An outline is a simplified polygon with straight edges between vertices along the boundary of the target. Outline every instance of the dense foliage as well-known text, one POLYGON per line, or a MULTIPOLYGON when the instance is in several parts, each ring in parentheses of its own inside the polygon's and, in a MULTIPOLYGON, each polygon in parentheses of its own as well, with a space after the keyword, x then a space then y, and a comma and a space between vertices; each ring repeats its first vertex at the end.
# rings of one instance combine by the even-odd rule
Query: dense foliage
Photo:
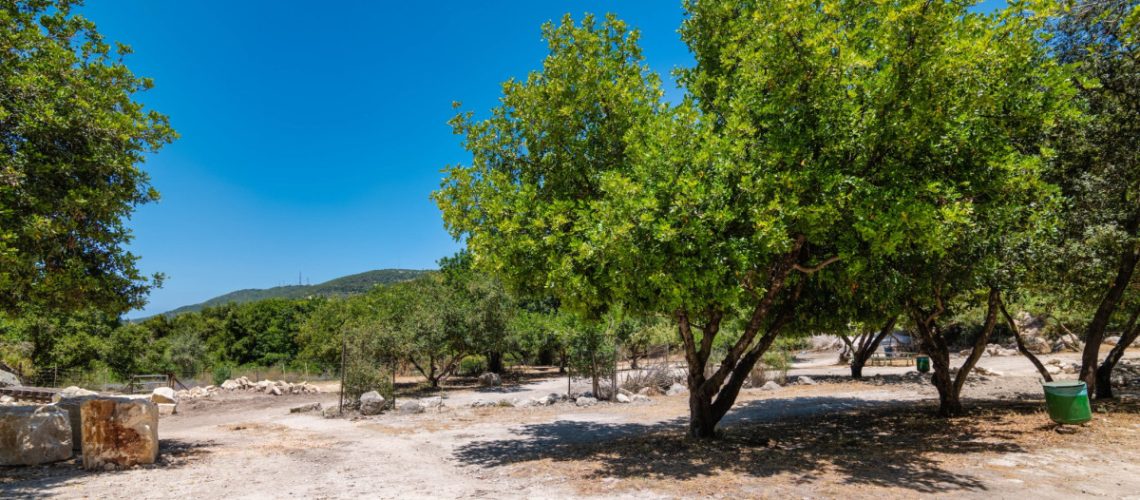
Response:
POLYGON ((147 153, 152 153, 176 137, 165 116, 145 108, 135 97, 152 86, 151 80, 134 75, 122 61, 131 49, 105 41, 92 22, 71 12, 75 0, 0 0, 0 313, 17 313, 32 309, 44 312, 71 312, 95 308, 116 316, 141 305, 154 282, 137 271, 137 258, 124 248, 132 235, 124 223, 137 206, 159 198, 141 167, 147 153))

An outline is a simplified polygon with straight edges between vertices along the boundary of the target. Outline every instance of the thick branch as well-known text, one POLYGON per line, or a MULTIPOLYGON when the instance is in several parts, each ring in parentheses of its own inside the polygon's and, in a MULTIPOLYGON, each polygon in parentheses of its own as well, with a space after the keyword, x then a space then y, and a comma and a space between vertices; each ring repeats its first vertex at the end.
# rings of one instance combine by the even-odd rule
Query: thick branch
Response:
POLYGON ((999 298, 999 304, 1000 310, 1013 334, 1018 349, 1034 366, 1046 382, 1053 381, 1052 376, 1040 361, 1033 353, 1029 351, 1025 345, 1018 326, 1012 317, 1008 312, 1003 302, 999 298))
POLYGON ((798 271, 805 274, 811 275, 840 260, 841 256, 833 256, 827 259, 826 259, 819 264, 813 267, 805 267, 797 263, 793 265, 793 268, 798 271))

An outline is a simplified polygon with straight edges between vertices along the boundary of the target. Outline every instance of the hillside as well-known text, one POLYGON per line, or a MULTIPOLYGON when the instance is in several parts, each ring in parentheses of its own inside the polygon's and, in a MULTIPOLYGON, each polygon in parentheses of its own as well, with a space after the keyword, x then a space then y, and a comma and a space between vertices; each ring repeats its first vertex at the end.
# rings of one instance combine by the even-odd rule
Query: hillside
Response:
POLYGON ((313 296, 342 296, 363 293, 378 285, 388 284, 412 279, 428 271, 420 270, 394 269, 381 269, 345 276, 314 285, 293 285, 274 287, 266 289, 243 289, 212 298, 201 303, 185 306, 163 313, 168 316, 200 310, 205 307, 217 306, 229 303, 244 303, 273 298, 298 299, 313 296))

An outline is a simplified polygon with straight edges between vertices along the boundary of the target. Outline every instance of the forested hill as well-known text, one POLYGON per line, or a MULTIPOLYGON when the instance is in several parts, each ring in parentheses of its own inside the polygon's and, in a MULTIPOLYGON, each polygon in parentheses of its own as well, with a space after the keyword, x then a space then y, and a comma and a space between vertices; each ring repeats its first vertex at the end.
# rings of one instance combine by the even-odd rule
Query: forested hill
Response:
POLYGON ((364 293, 377 285, 388 284, 412 279, 426 272, 422 270, 394 269, 381 269, 345 276, 315 285, 294 285, 282 286, 265 289, 247 289, 231 292, 208 300, 201 303, 185 306, 163 313, 164 315, 171 316, 187 312, 198 311, 205 307, 222 305, 228 303, 244 303, 273 298, 297 299, 313 296, 343 296, 364 293))

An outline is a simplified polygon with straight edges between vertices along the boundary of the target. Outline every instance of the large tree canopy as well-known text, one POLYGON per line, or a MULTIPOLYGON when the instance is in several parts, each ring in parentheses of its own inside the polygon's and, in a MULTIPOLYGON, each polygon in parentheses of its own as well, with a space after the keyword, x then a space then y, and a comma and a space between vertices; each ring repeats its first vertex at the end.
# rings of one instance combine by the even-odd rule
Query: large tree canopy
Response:
POLYGON ((891 257, 903 253, 930 261, 948 252, 990 215, 975 213, 991 195, 1033 172, 1038 152, 1014 142, 1043 127, 1051 88, 1041 74, 1030 17, 1017 10, 1000 17, 969 13, 965 3, 934 1, 873 2, 687 1, 689 15, 681 34, 696 56, 697 66, 681 73, 691 97, 672 109, 661 103, 656 79, 642 64, 635 33, 613 18, 545 26, 551 55, 524 82, 505 83, 501 105, 484 121, 463 113, 454 122, 473 158, 471 165, 452 167, 436 196, 452 234, 465 238, 477 261, 518 287, 543 288, 592 316, 612 305, 671 315, 677 320, 689 367, 691 434, 707 438, 732 404, 748 372, 784 326, 794 322, 799 298, 826 288, 855 290, 891 257), (717 334, 726 321, 742 332, 729 346, 718 368, 706 370, 717 334))
POLYGON ((90 21, 71 12, 74 0, 0 0, 0 311, 14 311, 33 305, 55 311, 71 311, 93 306, 117 315, 141 304, 152 283, 136 269, 136 257, 123 248, 131 233, 124 223, 137 205, 158 199, 140 166, 147 155, 176 137, 165 116, 148 110, 134 97, 152 86, 151 81, 134 75, 122 61, 130 48, 106 42, 90 21))

